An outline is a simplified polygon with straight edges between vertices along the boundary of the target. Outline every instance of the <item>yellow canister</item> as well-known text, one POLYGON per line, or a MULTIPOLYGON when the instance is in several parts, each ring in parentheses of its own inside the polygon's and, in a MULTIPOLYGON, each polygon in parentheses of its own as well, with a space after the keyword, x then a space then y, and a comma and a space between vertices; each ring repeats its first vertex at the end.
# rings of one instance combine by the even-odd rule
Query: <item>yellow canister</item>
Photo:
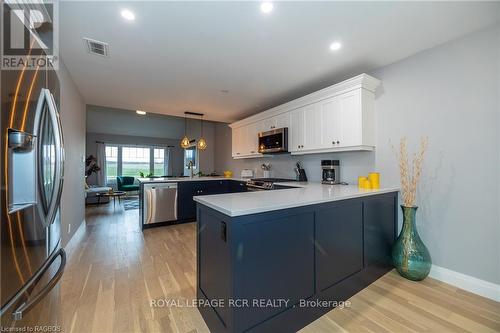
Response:
POLYGON ((372 172, 368 174, 368 179, 370 182, 371 188, 374 189, 379 189, 380 187, 380 173, 376 172, 372 172))
POLYGON ((359 176, 358 179, 358 187, 361 189, 366 189, 369 184, 367 177, 363 176, 359 176))
POLYGON ((231 178, 233 173, 231 173, 233 172, 228 170, 223 172, 225 178, 231 178))

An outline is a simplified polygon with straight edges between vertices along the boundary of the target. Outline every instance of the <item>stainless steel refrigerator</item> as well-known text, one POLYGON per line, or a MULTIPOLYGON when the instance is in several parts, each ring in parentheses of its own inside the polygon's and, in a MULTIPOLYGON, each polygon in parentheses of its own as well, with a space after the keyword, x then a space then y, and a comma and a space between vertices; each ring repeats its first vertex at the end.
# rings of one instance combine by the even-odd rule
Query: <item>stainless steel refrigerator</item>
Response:
POLYGON ((27 70, 1 71, 1 162, 0 167, 1 199, 1 270, 0 315, 2 332, 9 327, 26 327, 25 331, 37 331, 43 326, 52 327, 55 331, 60 331, 60 307, 59 282, 63 273, 66 261, 66 255, 60 243, 60 200, 63 183, 63 169, 64 159, 63 138, 58 108, 59 102, 59 83, 56 73, 52 70, 27 70))

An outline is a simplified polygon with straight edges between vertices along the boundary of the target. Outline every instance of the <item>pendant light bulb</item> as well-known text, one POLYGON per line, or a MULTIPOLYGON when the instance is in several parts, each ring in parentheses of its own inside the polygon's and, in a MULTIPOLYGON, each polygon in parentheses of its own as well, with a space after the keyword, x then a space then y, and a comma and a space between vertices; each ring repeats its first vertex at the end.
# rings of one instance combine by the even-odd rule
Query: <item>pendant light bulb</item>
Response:
POLYGON ((185 135, 182 139, 180 144, 181 148, 185 148, 183 149, 189 148, 190 144, 190 141, 188 137, 186 136, 185 135))
POLYGON ((205 139, 202 137, 198 140, 197 145, 198 149, 201 150, 205 150, 207 148, 207 144, 205 139))
POLYGON ((204 150, 207 148, 207 144, 206 141, 203 136, 203 114, 201 114, 200 117, 200 137, 197 143, 197 147, 198 149, 203 151, 204 150))

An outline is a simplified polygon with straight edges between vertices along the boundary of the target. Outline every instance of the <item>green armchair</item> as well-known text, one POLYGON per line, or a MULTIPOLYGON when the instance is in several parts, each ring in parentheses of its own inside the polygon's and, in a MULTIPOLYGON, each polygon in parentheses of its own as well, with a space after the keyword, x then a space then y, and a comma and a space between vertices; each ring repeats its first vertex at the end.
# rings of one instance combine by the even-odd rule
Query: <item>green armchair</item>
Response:
POLYGON ((118 191, 123 191, 128 192, 135 191, 139 191, 139 185, 135 185, 135 178, 133 177, 124 176, 120 176, 118 177, 117 178, 117 187, 118 191))

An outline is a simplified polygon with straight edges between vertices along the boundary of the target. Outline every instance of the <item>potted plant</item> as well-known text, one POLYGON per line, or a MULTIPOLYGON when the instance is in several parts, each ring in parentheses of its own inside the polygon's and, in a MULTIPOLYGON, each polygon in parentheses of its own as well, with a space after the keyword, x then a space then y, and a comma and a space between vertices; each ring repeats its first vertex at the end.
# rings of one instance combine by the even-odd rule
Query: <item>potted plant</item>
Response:
POLYGON ((86 158, 85 163, 85 176, 88 177, 95 173, 96 173, 101 170, 101 169, 97 162, 97 158, 92 155, 90 155, 86 158))
POLYGON ((416 281, 425 279, 429 274, 432 263, 431 257, 427 248, 419 236, 416 226, 416 212, 418 208, 416 201, 417 186, 421 177, 425 151, 427 150, 428 142, 427 138, 421 139, 419 152, 414 155, 412 163, 410 168, 406 138, 402 138, 400 141, 399 153, 394 147, 394 150, 399 161, 399 169, 400 173, 402 202, 401 208, 403 213, 403 224, 402 229, 392 249, 392 257, 393 263, 399 274, 408 279, 416 281))

